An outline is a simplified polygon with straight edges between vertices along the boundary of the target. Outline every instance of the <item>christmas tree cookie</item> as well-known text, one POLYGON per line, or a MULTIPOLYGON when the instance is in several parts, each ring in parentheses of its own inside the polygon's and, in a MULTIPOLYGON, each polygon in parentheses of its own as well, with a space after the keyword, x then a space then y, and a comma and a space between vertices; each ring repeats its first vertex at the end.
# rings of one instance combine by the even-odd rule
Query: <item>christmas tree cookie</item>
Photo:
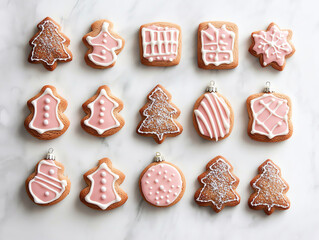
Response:
POLYGON ((113 25, 111 21, 105 20, 98 20, 91 25, 92 31, 84 36, 82 39, 84 44, 87 46, 88 50, 85 56, 85 60, 88 65, 94 68, 103 69, 113 67, 115 64, 117 59, 117 55, 123 50, 125 42, 123 38, 114 32, 113 31, 113 25))
POLYGON ((281 174, 280 168, 274 164, 271 160, 267 159, 258 169, 258 174, 250 183, 251 187, 254 189, 254 193, 250 197, 248 203, 249 207, 255 210, 259 210, 263 209, 267 215, 272 214, 276 209, 283 210, 287 210, 290 206, 290 202, 286 195, 289 188, 288 184, 282 179, 281 174))
POLYGON ((164 141, 166 137, 174 137, 182 133, 183 129, 182 127, 176 120, 180 114, 180 110, 171 102, 171 94, 160 85, 157 85, 149 94, 147 98, 148 102, 144 107, 140 109, 140 113, 143 119, 139 124, 137 128, 137 133, 143 136, 152 137, 159 145, 164 141))
POLYGON ((88 100, 82 105, 84 111, 87 115, 82 119, 81 124, 82 128, 87 132, 95 136, 102 137, 106 137, 114 134, 120 130, 124 126, 125 122, 119 113, 123 108, 123 104, 121 100, 112 95, 110 90, 107 85, 102 85, 104 86, 99 87, 96 94, 88 100))
POLYGON ((41 140, 50 140, 58 137, 62 135, 68 128, 70 123, 67 117, 63 113, 67 107, 67 101, 59 95, 57 93, 56 88, 50 85, 45 85, 41 90, 39 94, 28 100, 27 105, 31 113, 26 118, 24 124, 25 127, 28 132, 35 137, 41 140))
POLYGON ((226 206, 237 206, 240 202, 240 197, 236 190, 239 183, 239 179, 233 174, 233 167, 225 158, 221 156, 217 156, 208 163, 206 167, 206 171, 198 177, 198 181, 203 186, 196 191, 194 198, 196 203, 201 206, 210 206, 215 212, 219 212, 226 206))
POLYGON ((27 179, 25 183, 26 189, 29 196, 35 203, 42 206, 46 206, 55 204, 59 202, 65 198, 69 194, 71 185, 70 181, 67 177, 63 175, 64 171, 64 167, 60 162, 55 161, 55 157, 52 153, 54 149, 49 149, 48 153, 45 159, 39 161, 35 168, 35 172, 30 175, 27 179))
POLYGON ((71 51, 67 47, 69 46, 70 42, 69 38, 60 31, 61 27, 51 18, 47 17, 39 23, 37 27, 40 31, 33 36, 29 42, 32 48, 31 52, 28 59, 30 63, 42 63, 44 67, 48 70, 53 71, 57 66, 57 62, 68 62, 72 60, 72 55, 71 51))
POLYGON ((98 210, 110 210, 118 207, 122 205, 126 202, 128 198, 126 193, 119 187, 125 179, 125 175, 118 170, 112 167, 112 162, 108 158, 104 158, 99 161, 98 166, 91 169, 83 175, 85 181, 88 186, 80 192, 80 200, 86 205, 91 208, 98 210))
POLYGON ((281 30, 275 23, 271 23, 268 27, 266 31, 256 31, 251 34, 252 43, 248 51, 254 56, 259 58, 260 65, 263 67, 271 66, 275 69, 282 71, 286 64, 286 58, 290 57, 294 54, 295 50, 294 46, 291 42, 292 34, 292 30, 281 30))

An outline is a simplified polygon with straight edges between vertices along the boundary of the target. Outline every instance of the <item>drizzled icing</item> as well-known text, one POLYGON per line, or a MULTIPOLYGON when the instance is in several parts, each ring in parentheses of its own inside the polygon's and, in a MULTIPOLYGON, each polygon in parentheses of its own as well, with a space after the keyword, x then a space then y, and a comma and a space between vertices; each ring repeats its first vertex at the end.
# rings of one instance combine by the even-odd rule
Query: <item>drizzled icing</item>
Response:
POLYGON ((174 118, 178 115, 178 110, 173 107, 169 102, 170 100, 164 91, 161 86, 157 86, 151 93, 148 98, 151 102, 146 105, 147 107, 143 112, 143 116, 146 117, 140 125, 137 131, 141 134, 149 134, 156 135, 159 140, 163 140, 164 135, 169 134, 180 133, 181 131, 179 127, 175 122, 174 118))
POLYGON ((182 191, 183 184, 183 180, 178 170, 173 166, 166 163, 161 162, 148 168, 148 169, 141 178, 140 183, 142 193, 145 199, 150 203, 157 206, 166 206, 170 205, 178 198, 182 191))
POLYGON ((289 133, 289 129, 288 118, 289 108, 287 99, 283 99, 271 94, 266 93, 261 96, 251 100, 250 105, 251 110, 253 118, 252 126, 251 130, 251 134, 259 134, 264 135, 271 139, 277 136, 286 135, 289 133))
POLYGON ((194 109, 194 113, 196 118, 196 122, 199 130, 201 134, 210 138, 211 139, 215 138, 216 142, 220 137, 222 138, 229 133, 230 129, 230 118, 231 110, 226 103, 222 97, 221 97, 216 93, 213 92, 209 93, 205 93, 203 98, 196 109, 194 109))
POLYGON ((233 55, 235 39, 235 34, 233 31, 227 30, 225 23, 221 28, 217 28, 210 23, 208 23, 208 28, 201 30, 201 45, 202 59, 205 65, 214 64, 212 65, 218 66, 222 64, 231 64, 233 61, 233 55))
POLYGON ((97 206, 103 210, 106 210, 109 206, 113 204, 121 201, 121 198, 117 192, 115 188, 115 183, 119 178, 119 176, 113 172, 111 170, 105 162, 99 165, 96 171, 86 177, 91 181, 91 185, 89 193, 85 197, 85 201, 89 203, 97 206))
POLYGON ((250 203, 251 206, 265 206, 267 212, 271 212, 273 207, 278 207, 286 209, 290 206, 289 202, 284 194, 288 190, 288 186, 286 184, 281 178, 281 174, 279 169, 271 161, 267 160, 263 165, 262 170, 261 168, 261 173, 257 179, 253 182, 252 187, 257 191, 252 195, 253 197, 250 203))
POLYGON ((232 202, 236 203, 235 205, 239 204, 240 199, 235 190, 238 184, 238 180, 234 177, 230 170, 231 170, 231 166, 225 161, 221 158, 216 159, 209 167, 206 172, 204 177, 200 181, 204 185, 195 201, 202 202, 209 202, 213 204, 218 211, 219 211, 223 208, 225 204, 232 202))
POLYGON ((253 49, 257 55, 262 54, 263 58, 263 65, 266 66, 272 62, 276 62, 279 66, 283 66, 285 62, 285 56, 291 54, 293 50, 290 44, 287 39, 289 32, 280 30, 276 25, 272 25, 269 30, 265 31, 261 31, 253 34, 253 38, 255 43, 253 49))
POLYGON ((61 171, 61 168, 55 164, 54 160, 41 160, 38 165, 36 174, 33 179, 30 180, 28 184, 29 191, 32 196, 35 203, 40 204, 47 204, 52 202, 56 200, 61 197, 65 190, 67 185, 67 180, 60 180, 58 176, 58 171, 61 171))
POLYGON ((47 87, 42 94, 42 95, 37 98, 31 102, 34 108, 34 114, 32 119, 29 124, 29 128, 36 130, 39 134, 43 134, 44 132, 56 130, 61 130, 65 127, 60 118, 58 111, 61 100, 53 94, 51 87, 47 87))
POLYGON ((167 27, 162 27, 154 25, 150 25, 152 26, 143 27, 141 31, 142 42, 143 50, 143 57, 149 60, 149 62, 158 61, 167 61, 172 62, 176 58, 178 54, 179 40, 179 36, 180 32, 177 28, 167 27))
POLYGON ((66 40, 59 31, 60 28, 52 21, 48 19, 42 23, 37 26, 41 30, 33 40, 31 43, 33 47, 30 57, 31 61, 41 61, 45 63, 51 67, 56 61, 66 61, 71 60, 71 56, 65 48, 66 48, 65 44, 66 40))
POLYGON ((109 31, 109 24, 108 22, 104 22, 101 29, 100 33, 96 36, 95 37, 87 36, 86 40, 93 48, 92 53, 88 54, 88 57, 94 64, 105 67, 109 66, 114 63, 117 59, 117 55, 115 51, 121 49, 123 45, 123 43, 122 39, 114 37, 109 31))
POLYGON ((120 126, 120 124, 116 117, 114 115, 114 111, 119 105, 119 103, 109 97, 105 89, 101 89, 99 94, 97 98, 86 106, 90 109, 91 114, 89 118, 84 121, 84 124, 89 127, 93 128, 97 133, 101 135, 102 134, 106 131, 120 126))

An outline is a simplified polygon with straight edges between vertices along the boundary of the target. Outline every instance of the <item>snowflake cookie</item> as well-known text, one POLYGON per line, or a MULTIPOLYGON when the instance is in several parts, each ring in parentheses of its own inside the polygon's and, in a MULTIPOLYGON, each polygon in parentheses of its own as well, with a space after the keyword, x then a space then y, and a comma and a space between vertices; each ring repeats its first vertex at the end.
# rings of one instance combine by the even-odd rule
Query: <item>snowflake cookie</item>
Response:
POLYGON ((229 22, 215 21, 213 22, 204 22, 199 25, 198 32, 198 67, 205 69, 232 69, 238 66, 238 28, 236 24, 229 22))
POLYGON ((275 209, 286 210, 290 208, 290 202, 286 195, 285 195, 289 189, 288 184, 281 177, 281 172, 279 167, 275 165, 272 161, 268 159, 258 168, 258 175, 251 181, 250 186, 254 189, 254 193, 250 197, 248 203, 249 207, 255 210, 259 210, 263 209, 268 216, 273 213, 275 209))
POLYGON ((208 206, 212 207, 215 212, 219 212, 226 206, 237 206, 240 202, 240 197, 236 190, 239 183, 239 179, 232 173, 233 169, 232 165, 222 156, 217 156, 208 163, 206 167, 206 172, 202 173, 198 178, 198 182, 203 186, 196 191, 194 198, 196 203, 201 206, 208 206))
POLYGON ((271 23, 268 27, 266 31, 256 31, 251 34, 252 43, 248 51, 254 56, 259 58, 260 63, 263 68, 269 65, 278 70, 281 71, 284 69, 286 62, 286 58, 290 57, 294 54, 295 50, 294 46, 291 42, 292 34, 292 30, 281 30, 275 23, 271 23))

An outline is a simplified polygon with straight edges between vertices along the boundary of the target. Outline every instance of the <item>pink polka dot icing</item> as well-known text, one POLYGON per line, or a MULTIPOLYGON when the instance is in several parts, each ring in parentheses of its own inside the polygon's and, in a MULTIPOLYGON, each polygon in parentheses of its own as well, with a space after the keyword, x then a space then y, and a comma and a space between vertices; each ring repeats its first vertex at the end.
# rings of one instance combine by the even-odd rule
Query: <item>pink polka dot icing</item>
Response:
POLYGON ((171 165, 164 163, 160 163, 150 167, 144 174, 141 179, 141 183, 140 184, 142 193, 147 201, 152 204, 158 206, 167 206, 171 204, 178 198, 182 191, 183 184, 183 180, 180 173, 176 168, 171 165))

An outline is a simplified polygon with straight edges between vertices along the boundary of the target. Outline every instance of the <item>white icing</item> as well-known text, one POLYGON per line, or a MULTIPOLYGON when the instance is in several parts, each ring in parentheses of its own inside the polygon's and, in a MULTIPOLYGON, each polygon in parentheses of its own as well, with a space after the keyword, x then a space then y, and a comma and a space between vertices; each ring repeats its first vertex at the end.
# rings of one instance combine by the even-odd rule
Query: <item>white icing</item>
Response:
MULTIPOLYGON (((91 187, 89 192, 85 197, 85 201, 92 204, 96 205, 102 209, 104 210, 108 208, 111 205, 117 202, 121 201, 121 198, 116 191, 115 187, 115 183, 119 178, 119 176, 111 171, 111 170, 107 165, 106 163, 102 163, 97 169, 96 171, 86 177, 92 182, 91 187), (99 203, 101 202, 94 201, 91 199, 91 195, 92 195, 95 182, 94 183, 93 175, 101 169, 103 169, 105 170, 114 177, 112 184, 112 191, 113 191, 115 195, 115 199, 105 204, 99 203)), ((107 197, 103 198, 103 195, 102 194, 102 199, 104 199, 107 197)))
POLYGON ((270 139, 274 138, 274 137, 282 135, 286 135, 289 133, 288 114, 289 110, 288 101, 285 99, 281 99, 277 97, 272 94, 268 94, 266 93, 259 97, 252 100, 250 104, 253 117, 253 121, 252 125, 251 134, 255 134, 256 133, 267 136, 270 139), (280 120, 272 129, 266 128, 268 127, 264 124, 269 118, 275 116, 280 119, 286 124, 287 128, 284 132, 276 134, 273 133, 276 128, 281 125, 283 124, 280 120), (284 102, 287 106, 287 110, 284 116, 279 115, 275 113, 284 102), (253 106, 255 102, 261 100, 259 103, 263 105, 263 108, 256 113, 253 109, 253 106), (258 116, 264 112, 266 109, 269 113, 269 115, 262 123, 259 119, 258 121, 258 116), (270 109, 270 104, 272 104, 276 99, 280 99, 282 101, 278 101, 277 105, 274 109, 270 109), (268 132, 266 133, 256 130, 256 124, 260 125, 268 132), (265 104, 261 99, 263 99, 268 97, 270 96, 274 97, 273 98, 269 103, 265 104))
MULTIPOLYGON (((106 67, 114 63, 117 59, 117 53, 116 55, 115 51, 122 48, 122 39, 119 38, 119 39, 113 37, 110 33, 108 29, 109 28, 109 24, 108 22, 104 22, 102 26, 101 31, 98 35, 94 37, 88 36, 86 39, 89 44, 94 47, 97 46, 103 47, 105 50, 111 52, 113 59, 112 61, 104 63, 94 60, 93 56, 100 57, 98 58, 105 59, 105 57, 92 53, 88 54, 88 58, 95 64, 97 65, 106 67), (118 46, 110 49, 104 45, 102 44, 98 44, 92 43, 92 40, 100 36, 102 33, 104 37, 106 37, 106 33, 108 35, 115 40, 118 44, 118 46)), ((102 42, 106 43, 107 42, 105 38, 102 42)), ((102 54, 104 54, 107 52, 103 53, 102 51, 102 54)))
POLYGON ((232 38, 232 45, 231 50, 226 50, 219 46, 222 45, 227 45, 227 43, 226 43, 221 40, 219 40, 219 29, 214 26, 210 23, 208 23, 208 28, 212 28, 216 34, 216 38, 205 31, 208 29, 205 29, 201 30, 201 40, 202 48, 201 46, 202 59, 205 65, 214 64, 212 65, 218 66, 222 64, 229 64, 233 62, 233 54, 235 38, 235 33, 232 31, 227 30, 225 23, 221 28, 222 29, 226 31, 232 38), (204 43, 203 39, 204 35, 212 41, 216 40, 215 41, 214 43, 209 43, 205 45, 215 45, 216 49, 214 50, 212 46, 211 50, 204 49, 204 43), (227 59, 221 60, 218 57, 218 53, 226 53, 230 56, 228 60, 227 59), (207 56, 205 55, 210 53, 215 53, 215 58, 216 59, 212 59, 213 57, 210 57, 213 61, 207 61, 206 57, 207 56))
MULTIPOLYGON (((142 36, 143 54, 143 58, 148 58, 149 62, 153 62, 155 56, 157 60, 161 60, 159 56, 163 56, 163 61, 167 60, 167 55, 172 55, 176 56, 173 58, 176 58, 178 54, 178 47, 179 41, 178 43, 179 35, 179 30, 175 28, 167 28, 157 27, 157 30, 153 29, 149 29, 148 27, 144 27, 141 32, 142 36), (149 32, 150 36, 150 41, 146 43, 145 38, 146 32, 149 32), (151 52, 147 54, 146 50, 149 45, 151 48, 151 52), (163 39, 162 41, 159 37, 162 33, 163 35, 163 39), (170 40, 168 40, 167 35, 166 36, 167 32, 170 36, 170 40), (155 52, 155 46, 158 50, 158 52, 155 52), (165 49, 162 48, 163 44, 165 47, 165 49), (157 40, 155 40, 155 36, 157 36, 157 40), (176 36, 176 40, 174 40, 174 36, 176 36), (174 46, 176 46, 176 47, 174 51, 174 46)), ((169 59, 169 61, 173 61, 173 59, 169 59)))
MULTIPOLYGON (((114 113, 114 109, 116 109, 119 105, 118 103, 109 97, 105 89, 102 89, 99 94, 97 98, 89 104, 86 106, 90 109, 91 113, 91 116, 87 119, 84 122, 85 125, 92 128, 97 131, 97 133, 101 135, 102 134, 106 131, 120 126, 120 125, 119 121, 115 118, 114 113), (101 128, 93 125, 89 123, 89 122, 91 118, 94 114, 94 106, 95 102, 102 96, 103 96, 107 98, 112 104, 113 102, 113 107, 111 111, 111 115, 113 119, 115 122, 115 124, 109 127, 105 128, 101 128)), ((105 107, 101 107, 101 111, 105 111, 105 107)), ((104 121, 103 119, 100 119, 100 124, 101 123, 105 122, 104 121), (103 122, 101 122, 101 120, 103 120, 103 122)))
MULTIPOLYGON (((58 31, 59 27, 51 21, 49 20, 45 20, 40 26, 41 30, 39 34, 37 36, 31 43, 33 46, 31 55, 30 59, 33 61, 42 61, 51 66, 52 65, 57 61, 65 61, 71 59, 71 57, 65 48, 64 43, 66 40, 58 31), (55 27, 54 31, 58 34, 61 39, 62 39, 61 44, 62 47, 64 52, 67 56, 66 58, 54 58, 53 62, 51 63, 50 63, 44 59, 39 59, 34 57, 34 52, 37 45, 35 42, 38 38, 38 37, 42 35, 44 30, 45 30, 44 25, 48 22, 49 22, 55 26, 55 27)), ((44 43, 47 44, 49 43, 44 43)))
MULTIPOLYGON (((39 134, 43 134, 44 132, 56 130, 62 130, 64 127, 64 125, 61 120, 60 120, 58 111, 59 105, 61 101, 59 98, 54 95, 51 89, 52 88, 47 87, 41 96, 31 102, 34 108, 34 114, 32 119, 29 124, 29 128, 32 129, 36 130, 39 134), (59 124, 59 126, 54 128, 49 128, 45 129, 36 127, 34 126, 34 122, 37 115, 37 103, 40 98, 45 95, 46 95, 48 94, 57 101, 56 109, 55 110, 56 118, 59 124)), ((47 104, 45 107, 49 107, 47 104)))
MULTIPOLYGON (((54 167, 58 169, 62 169, 58 166, 54 164, 56 163, 52 162, 53 163, 48 162, 48 160, 41 160, 37 168, 37 174, 39 174, 44 176, 49 179, 58 183, 62 185, 61 186, 54 183, 36 175, 34 178, 29 181, 28 187, 29 191, 32 196, 35 203, 40 204, 47 204, 52 202, 58 199, 64 192, 67 185, 67 181, 65 180, 60 180, 57 178, 52 177, 40 171, 42 165, 48 165, 54 167), (55 197, 49 201, 43 201, 36 196, 33 192, 31 186, 33 182, 35 182, 45 188, 55 193, 55 197), (60 189, 60 191, 59 192, 52 188, 50 185, 55 187, 56 188, 60 189), (40 180, 42 181, 40 183, 39 179, 40 180)), ((49 172, 52 170, 54 169, 50 169, 49 172)), ((45 191, 45 195, 47 196, 46 193, 45 191)))

